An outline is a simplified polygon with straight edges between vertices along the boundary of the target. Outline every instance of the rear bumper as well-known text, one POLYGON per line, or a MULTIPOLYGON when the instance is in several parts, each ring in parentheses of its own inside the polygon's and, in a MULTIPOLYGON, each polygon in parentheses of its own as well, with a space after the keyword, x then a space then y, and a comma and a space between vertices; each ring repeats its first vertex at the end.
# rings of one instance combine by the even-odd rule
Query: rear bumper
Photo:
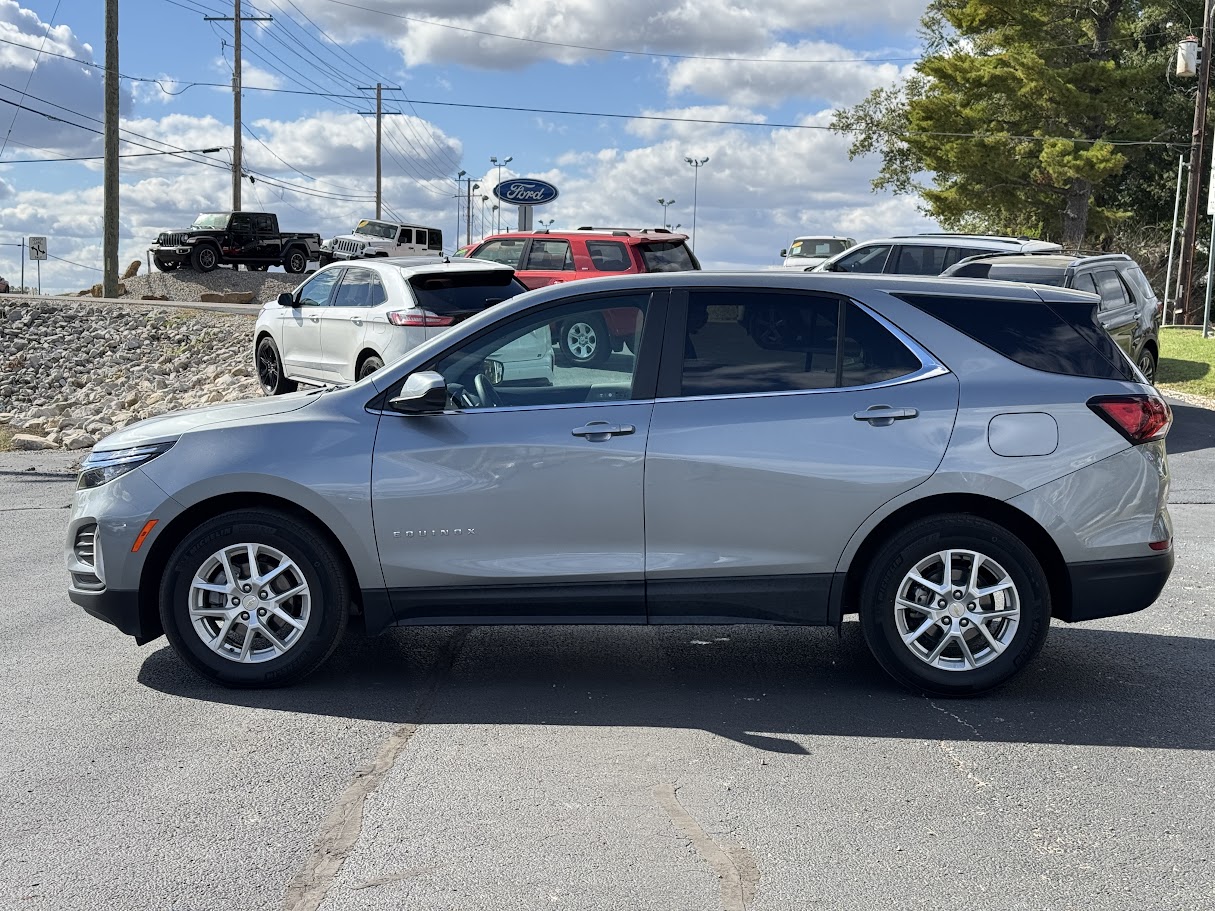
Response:
POLYGON ((1072 595, 1071 604, 1057 607, 1053 615, 1066 622, 1077 622, 1131 613, 1147 608, 1156 600, 1168 579, 1174 564, 1174 553, 1171 549, 1163 553, 1140 557, 1068 564, 1072 595))
POLYGON ((164 634, 157 619, 142 617, 138 591, 107 589, 95 592, 69 589, 69 597, 72 602, 82 607, 87 613, 116 627, 122 632, 135 638, 140 646, 164 634))

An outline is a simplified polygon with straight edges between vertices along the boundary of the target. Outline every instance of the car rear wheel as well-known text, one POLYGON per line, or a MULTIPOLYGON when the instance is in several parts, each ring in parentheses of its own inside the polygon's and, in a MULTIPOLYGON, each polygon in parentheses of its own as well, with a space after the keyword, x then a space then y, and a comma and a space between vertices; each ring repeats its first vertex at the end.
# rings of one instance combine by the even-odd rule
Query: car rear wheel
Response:
POLYGON ((255 355, 255 364, 259 383, 266 395, 278 395, 296 391, 298 387, 296 382, 286 378, 278 349, 272 338, 264 336, 258 343, 255 355))
POLYGON ((861 626, 867 643, 880 665, 896 679, 913 689, 948 696, 972 695, 996 687, 1017 673, 1040 649, 1046 637, 1050 616, 1049 586, 1039 561, 1022 541, 997 524, 975 516, 958 514, 932 517, 915 522, 893 536, 877 553, 868 567, 861 592, 861 626))
POLYGON ((382 368, 384 364, 383 360, 376 356, 369 356, 363 361, 358 370, 357 375, 357 380, 361 380, 382 368))
POLYGON ((214 270, 218 265, 219 259, 217 250, 209 244, 195 246, 191 254, 191 265, 196 271, 206 273, 214 270))
POLYGON ((1144 348, 1141 352, 1137 362, 1137 366, 1146 378, 1148 382, 1154 384, 1156 380, 1157 359, 1153 352, 1148 348, 1144 348))
POLYGON ((297 248, 295 248, 288 252, 284 262, 284 268, 288 273, 297 274, 301 274, 305 272, 308 264, 308 259, 305 253, 297 248))
POLYGON ((611 343, 604 320, 597 316, 581 316, 565 321, 561 326, 559 336, 561 350, 567 359, 576 366, 596 366, 607 360, 611 353, 611 343))
POLYGON ((185 536, 169 558, 160 588, 160 611, 163 627, 175 651, 196 671, 215 682, 232 687, 282 686, 295 682, 317 669, 336 647, 347 622, 349 585, 343 566, 330 547, 310 526, 287 514, 261 509, 230 512, 207 521, 185 536))

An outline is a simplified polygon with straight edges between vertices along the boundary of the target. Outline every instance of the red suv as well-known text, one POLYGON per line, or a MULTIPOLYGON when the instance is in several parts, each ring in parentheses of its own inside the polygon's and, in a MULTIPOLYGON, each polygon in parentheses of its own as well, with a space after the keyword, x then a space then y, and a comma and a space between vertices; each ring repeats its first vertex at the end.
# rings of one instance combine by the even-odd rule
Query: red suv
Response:
MULTIPOLYGON (((510 265, 516 270, 516 277, 530 290, 558 283, 608 275, 699 270, 700 266, 687 243, 687 236, 664 229, 622 229, 583 227, 573 231, 549 231, 504 233, 487 238, 470 252, 470 256, 510 265)), ((603 317, 570 319, 552 328, 564 356, 579 366, 603 363, 611 353, 631 344, 637 330, 634 309, 605 310, 603 317)))

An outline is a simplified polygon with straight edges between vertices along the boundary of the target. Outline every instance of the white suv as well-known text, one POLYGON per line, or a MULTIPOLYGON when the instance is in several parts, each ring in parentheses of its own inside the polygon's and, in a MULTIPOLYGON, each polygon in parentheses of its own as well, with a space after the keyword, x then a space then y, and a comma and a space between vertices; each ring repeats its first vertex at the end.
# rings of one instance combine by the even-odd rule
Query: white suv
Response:
POLYGON ((935 276, 962 259, 977 255, 1003 253, 1060 252, 1063 248, 1058 244, 1021 238, 985 235, 930 233, 871 240, 853 247, 821 263, 813 271, 868 273, 887 273, 935 276))
MULTIPOLYGON (((359 381, 453 325, 500 302, 527 291, 509 266, 466 258, 450 262, 440 258, 408 258, 332 264, 321 269, 295 290, 263 305, 255 326, 254 355, 258 379, 265 393, 272 395, 294 391, 300 382, 318 385, 359 381)), ((554 353, 550 335, 534 333, 518 341, 491 364, 497 382, 537 385, 552 384, 554 353)))

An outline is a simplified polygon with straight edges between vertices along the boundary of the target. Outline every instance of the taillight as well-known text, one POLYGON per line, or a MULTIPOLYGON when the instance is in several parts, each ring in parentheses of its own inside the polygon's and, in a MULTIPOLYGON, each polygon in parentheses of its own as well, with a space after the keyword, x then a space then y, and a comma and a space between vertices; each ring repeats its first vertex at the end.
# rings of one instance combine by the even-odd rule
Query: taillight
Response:
POLYGON ((1172 421, 1171 409, 1159 396, 1148 394, 1096 396, 1088 401, 1088 406, 1134 445, 1165 438, 1172 421))
POLYGON ((391 324, 398 326, 423 327, 443 327, 453 325, 456 320, 451 316, 442 316, 427 310, 417 309, 389 312, 387 316, 391 324))

